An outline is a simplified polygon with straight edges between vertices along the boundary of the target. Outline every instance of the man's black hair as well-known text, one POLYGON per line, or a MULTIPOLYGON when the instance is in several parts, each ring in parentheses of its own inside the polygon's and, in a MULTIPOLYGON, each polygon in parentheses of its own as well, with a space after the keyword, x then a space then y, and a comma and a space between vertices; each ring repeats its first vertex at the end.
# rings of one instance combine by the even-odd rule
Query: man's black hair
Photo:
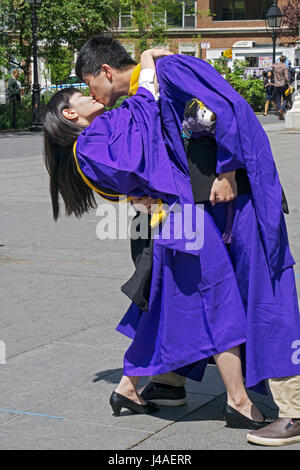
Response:
POLYGON ((137 64, 130 55, 120 43, 110 35, 101 35, 90 38, 81 49, 76 62, 76 74, 79 79, 83 81, 83 77, 88 74, 95 76, 99 75, 103 64, 106 64, 113 68, 120 70, 124 70, 131 66, 137 64))

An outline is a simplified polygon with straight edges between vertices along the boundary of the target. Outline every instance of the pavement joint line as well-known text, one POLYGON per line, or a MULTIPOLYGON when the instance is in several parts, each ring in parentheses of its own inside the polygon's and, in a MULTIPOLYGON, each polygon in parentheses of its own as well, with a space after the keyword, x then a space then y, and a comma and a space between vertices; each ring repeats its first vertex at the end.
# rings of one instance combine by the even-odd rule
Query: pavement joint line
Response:
POLYGON ((39 417, 58 420, 63 421, 67 423, 88 424, 95 426, 108 428, 113 429, 117 429, 123 431, 125 430, 130 431, 145 433, 149 436, 151 434, 155 434, 155 431, 137 429, 133 428, 123 427, 103 424, 88 420, 71 418, 69 417, 60 417, 32 412, 29 412, 18 410, 0 409, 0 412, 5 413, 13 413, 19 415, 5 422, 0 424, 0 427, 2 427, 9 423, 18 419, 24 416, 39 417))
POLYGON ((16 410, 4 409, 0 408, 0 412, 5 413, 11 413, 19 415, 33 416, 37 417, 41 417, 51 419, 63 420, 68 419, 65 417, 61 417, 44 414, 41 414, 33 412, 29 412, 21 410, 16 410))
MULTIPOLYGON (((137 429, 133 428, 124 427, 109 425, 99 423, 92 421, 81 419, 80 420, 71 418, 67 418, 66 417, 65 422, 69 422, 81 424, 90 424, 94 426, 103 427, 113 429, 132 431, 154 435, 155 431, 137 429)), ((147 436, 150 437, 152 436, 147 436)))
MULTIPOLYGON (((226 392, 223 393, 214 397, 214 398, 206 403, 201 405, 193 410, 192 410, 183 416, 179 419, 167 424, 153 434, 156 435, 160 433, 160 432, 173 425, 181 421, 188 416, 189 416, 196 412, 205 406, 207 406, 221 397, 226 395, 226 392)), ((126 450, 131 450, 152 437, 154 436, 149 436, 137 443, 127 448, 126 450)))

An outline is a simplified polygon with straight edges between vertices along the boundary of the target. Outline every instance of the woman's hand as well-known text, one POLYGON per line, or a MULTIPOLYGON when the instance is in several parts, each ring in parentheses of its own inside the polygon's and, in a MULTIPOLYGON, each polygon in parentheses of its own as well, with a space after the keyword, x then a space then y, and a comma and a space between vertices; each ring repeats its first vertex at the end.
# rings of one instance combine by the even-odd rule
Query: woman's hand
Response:
POLYGON ((149 55, 154 58, 168 55, 172 55, 174 54, 167 49, 165 48, 152 48, 147 50, 142 53, 141 57, 144 55, 149 55))

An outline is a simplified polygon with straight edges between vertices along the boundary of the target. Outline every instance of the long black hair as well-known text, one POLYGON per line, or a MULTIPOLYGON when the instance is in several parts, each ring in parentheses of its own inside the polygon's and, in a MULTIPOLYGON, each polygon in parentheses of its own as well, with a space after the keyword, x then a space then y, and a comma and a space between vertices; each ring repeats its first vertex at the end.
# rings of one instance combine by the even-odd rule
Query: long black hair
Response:
POLYGON ((59 194, 61 195, 65 205, 66 214, 69 216, 73 214, 77 217, 81 217, 86 212, 97 207, 96 201, 93 192, 82 179, 78 172, 73 154, 73 145, 84 128, 64 117, 62 111, 70 108, 70 98, 76 93, 81 92, 73 87, 62 90, 55 94, 46 106, 43 114, 44 136, 44 159, 46 167, 50 177, 50 193, 52 201, 53 217, 56 221, 60 215, 59 194))

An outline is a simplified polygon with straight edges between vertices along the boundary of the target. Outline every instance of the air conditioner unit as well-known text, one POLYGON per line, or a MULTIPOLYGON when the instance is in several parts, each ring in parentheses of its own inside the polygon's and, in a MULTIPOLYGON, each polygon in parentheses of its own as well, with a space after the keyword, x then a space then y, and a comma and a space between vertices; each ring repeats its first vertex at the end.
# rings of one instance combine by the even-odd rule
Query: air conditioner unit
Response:
POLYGON ((233 48, 253 48, 255 46, 255 42, 253 41, 237 41, 233 46, 233 48))

